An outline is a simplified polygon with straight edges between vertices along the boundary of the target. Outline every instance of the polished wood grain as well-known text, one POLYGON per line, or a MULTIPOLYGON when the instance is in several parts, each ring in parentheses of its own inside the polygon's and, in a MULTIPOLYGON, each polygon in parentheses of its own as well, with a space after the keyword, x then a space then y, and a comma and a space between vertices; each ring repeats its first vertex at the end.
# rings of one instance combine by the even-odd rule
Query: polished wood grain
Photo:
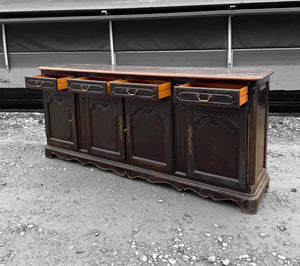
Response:
POLYGON ((187 78, 199 79, 226 80, 237 80, 254 81, 261 80, 267 77, 273 73, 269 70, 254 70, 240 69, 210 68, 183 68, 151 67, 122 66, 96 65, 78 65, 68 64, 70 65, 52 66, 42 66, 38 68, 43 71, 45 70, 66 72, 74 72, 89 73, 102 74, 125 75, 147 77, 154 77, 187 78))

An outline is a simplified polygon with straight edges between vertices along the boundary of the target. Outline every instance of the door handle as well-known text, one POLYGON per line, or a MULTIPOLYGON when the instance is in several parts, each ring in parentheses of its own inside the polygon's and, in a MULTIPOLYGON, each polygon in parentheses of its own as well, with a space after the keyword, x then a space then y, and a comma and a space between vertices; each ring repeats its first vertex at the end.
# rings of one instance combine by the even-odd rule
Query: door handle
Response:
POLYGON ((42 87, 44 83, 44 81, 36 81, 36 87, 42 87))
POLYGON ((81 87, 81 91, 83 92, 87 92, 89 90, 90 86, 91 85, 87 85, 87 86, 88 87, 84 88, 85 85, 82 84, 81 87))
POLYGON ((134 93, 130 93, 130 90, 128 89, 126 90, 128 95, 131 96, 135 96, 137 92, 136 88, 135 90, 134 88, 134 93))
POLYGON ((204 99, 206 100, 201 99, 199 95, 197 95, 198 102, 199 101, 205 103, 206 103, 211 99, 212 95, 209 95, 207 99, 204 99))

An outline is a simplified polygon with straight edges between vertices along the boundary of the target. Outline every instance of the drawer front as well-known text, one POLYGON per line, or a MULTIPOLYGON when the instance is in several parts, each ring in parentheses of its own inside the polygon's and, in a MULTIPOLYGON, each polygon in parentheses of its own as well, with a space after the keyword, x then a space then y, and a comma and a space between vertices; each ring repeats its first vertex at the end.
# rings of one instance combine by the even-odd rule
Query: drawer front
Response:
POLYGON ((111 96, 120 97, 130 97, 146 99, 153 99, 158 100, 158 86, 156 85, 144 84, 140 84, 120 83, 112 83, 114 82, 110 83, 110 94, 111 96))
POLYGON ((27 88, 44 90, 49 91, 56 91, 63 90, 67 89, 67 80, 70 79, 75 78, 72 76, 52 75, 40 74, 42 75, 37 75, 29 77, 25 77, 25 83, 27 88))
POLYGON ((243 104, 248 101, 248 88, 244 87, 232 89, 228 88, 214 88, 196 87, 192 87, 174 86, 174 98, 175 102, 190 103, 202 105, 215 106, 225 106, 229 107, 238 108, 243 104))
POLYGON ((131 97, 143 99, 147 99, 158 100, 167 97, 171 95, 171 82, 164 81, 150 80, 119 80, 110 83, 111 96, 120 97, 131 97))
POLYGON ((25 77, 25 80, 26 88, 44 90, 53 91, 57 91, 57 79, 55 78, 37 77, 31 76, 33 77, 25 77))
POLYGON ((89 81, 83 80, 69 79, 68 82, 68 91, 72 92, 85 93, 92 94, 107 95, 108 93, 107 86, 107 82, 103 81, 89 81))

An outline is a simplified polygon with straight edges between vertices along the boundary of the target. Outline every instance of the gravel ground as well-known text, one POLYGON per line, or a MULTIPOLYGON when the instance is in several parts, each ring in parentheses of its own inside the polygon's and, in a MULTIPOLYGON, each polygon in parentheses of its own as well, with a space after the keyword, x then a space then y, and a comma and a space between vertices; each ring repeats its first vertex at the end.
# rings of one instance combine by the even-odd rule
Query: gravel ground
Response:
POLYGON ((268 170, 271 180, 269 192, 263 195, 257 215, 249 215, 237 212, 233 202, 217 202, 201 198, 191 192, 180 193, 168 185, 154 185, 141 180, 132 180, 99 170, 91 166, 83 166, 79 163, 45 158, 44 153, 45 138, 43 113, 8 113, 2 112, 0 116, 0 266, 9 265, 171 265, 300 265, 300 216, 299 211, 300 195, 300 115, 287 116, 271 114, 269 121, 268 160, 268 170))

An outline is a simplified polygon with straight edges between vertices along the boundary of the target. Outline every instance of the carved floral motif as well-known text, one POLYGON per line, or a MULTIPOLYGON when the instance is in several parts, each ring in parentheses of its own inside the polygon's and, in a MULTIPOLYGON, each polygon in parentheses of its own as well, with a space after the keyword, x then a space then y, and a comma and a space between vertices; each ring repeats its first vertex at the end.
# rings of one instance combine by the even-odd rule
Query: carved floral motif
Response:
POLYGON ((204 111, 198 112, 197 109, 194 109, 192 115, 192 123, 198 123, 204 118, 208 118, 209 122, 209 123, 219 126, 222 121, 223 120, 224 120, 228 121, 233 128, 239 128, 239 114, 237 113, 231 113, 212 111, 204 111))
POLYGON ((124 141, 124 124, 122 115, 119 115, 118 119, 119 127, 119 136, 120 146, 122 150, 122 158, 124 159, 125 150, 124 141))
POLYGON ((193 135, 192 126, 190 126, 192 125, 188 126, 188 151, 189 155, 192 155, 193 150, 193 146, 192 139, 193 135))

